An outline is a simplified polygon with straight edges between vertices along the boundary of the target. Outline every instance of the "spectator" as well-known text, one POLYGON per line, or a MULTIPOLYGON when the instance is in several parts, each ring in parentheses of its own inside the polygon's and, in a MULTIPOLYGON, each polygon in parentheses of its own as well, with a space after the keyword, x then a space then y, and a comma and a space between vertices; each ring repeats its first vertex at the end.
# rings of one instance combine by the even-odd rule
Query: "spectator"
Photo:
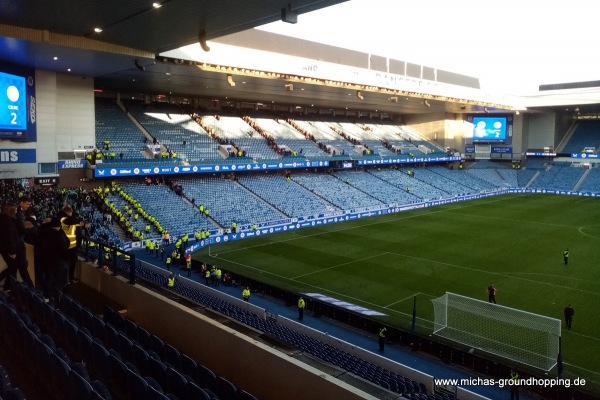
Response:
POLYGON ((45 297, 54 301, 58 301, 59 292, 68 284, 69 262, 69 240, 64 232, 61 228, 61 222, 59 218, 52 218, 50 222, 43 224, 40 231, 35 248, 36 263, 41 262, 44 272, 42 286, 45 297))

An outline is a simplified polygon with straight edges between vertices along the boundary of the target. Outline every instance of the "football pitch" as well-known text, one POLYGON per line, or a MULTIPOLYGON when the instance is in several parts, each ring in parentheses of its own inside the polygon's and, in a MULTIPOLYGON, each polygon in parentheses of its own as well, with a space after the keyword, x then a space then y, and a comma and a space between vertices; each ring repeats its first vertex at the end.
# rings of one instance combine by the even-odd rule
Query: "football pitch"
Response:
POLYGON ((449 292, 487 301, 486 288, 492 281, 497 288, 497 303, 503 305, 563 320, 563 310, 570 302, 575 310, 572 331, 567 331, 563 321, 562 346, 566 377, 585 377, 595 388, 600 380, 600 244, 600 198, 555 195, 512 194, 299 230, 216 245, 200 250, 195 257, 250 278, 292 291, 318 293, 384 313, 385 317, 377 317, 383 323, 410 331, 414 296, 417 304, 416 330, 428 336, 433 331, 433 307, 430 300, 449 292), (566 247, 570 250, 569 264, 565 267, 562 254, 566 247))

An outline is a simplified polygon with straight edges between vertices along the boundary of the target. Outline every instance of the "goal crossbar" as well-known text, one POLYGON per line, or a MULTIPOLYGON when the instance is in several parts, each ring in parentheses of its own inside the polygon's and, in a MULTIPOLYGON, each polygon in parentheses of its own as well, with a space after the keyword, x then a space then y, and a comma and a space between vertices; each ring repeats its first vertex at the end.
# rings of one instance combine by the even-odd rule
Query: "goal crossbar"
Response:
POLYGON ((560 349, 561 320, 521 310, 487 302, 448 292, 439 298, 432 299, 435 317, 433 334, 461 344, 523 364, 547 371, 555 367, 560 349))

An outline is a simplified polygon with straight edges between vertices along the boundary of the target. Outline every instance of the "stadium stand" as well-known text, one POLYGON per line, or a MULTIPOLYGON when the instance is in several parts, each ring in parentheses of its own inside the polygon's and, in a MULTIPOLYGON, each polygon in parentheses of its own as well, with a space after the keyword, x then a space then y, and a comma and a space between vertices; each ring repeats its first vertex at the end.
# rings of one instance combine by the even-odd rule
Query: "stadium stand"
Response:
POLYGON ((259 222, 279 220, 287 216, 263 201, 234 180, 213 176, 208 177, 190 178, 181 179, 180 183, 184 186, 187 198, 195 197, 197 205, 203 204, 210 209, 210 217, 224 228, 229 228, 234 220, 238 225, 251 224, 259 222))
MULTIPOLYGON (((205 291, 201 291, 194 283, 184 283, 177 286, 175 290, 179 294, 229 317, 278 339, 304 352, 320 359, 325 362, 341 368, 388 390, 407 395, 422 395, 422 400, 436 400, 435 394, 427 394, 427 388, 422 384, 364 360, 356 356, 340 350, 333 346, 322 342, 305 334, 297 332, 290 328, 279 324, 274 320, 263 319, 254 313, 236 305, 233 300, 227 301, 213 296, 205 291)), ((141 265, 140 274, 146 279, 158 285, 162 284, 165 277, 149 265, 141 265)), ((125 319, 116 313, 112 312, 110 318, 125 319)), ((115 323, 116 327, 123 323, 115 323)))
POLYGON ((243 175, 238 178, 240 184, 279 210, 284 214, 290 217, 298 217, 330 212, 340 211, 340 209, 292 180, 286 183, 284 176, 261 174, 259 175, 243 175))
POLYGON ((567 166, 562 166, 559 164, 551 165, 548 170, 541 171, 539 175, 532 183, 529 187, 532 188, 559 190, 573 190, 575 186, 585 172, 584 168, 571 167, 567 166))
POLYGON ((445 191, 453 195, 458 195, 476 192, 479 190, 460 183, 461 177, 455 173, 451 175, 452 177, 447 176, 444 168, 435 166, 419 169, 416 178, 422 180, 426 183, 437 188, 445 191))
POLYGON ((104 149, 104 144, 105 140, 110 140, 110 149, 115 152, 117 157, 122 153, 124 159, 138 160, 143 159, 144 145, 146 137, 140 130, 114 101, 103 99, 96 99, 95 104, 95 116, 96 148, 101 150, 104 149))
POLYGON ((294 174, 292 179, 299 184, 338 207, 345 210, 362 208, 373 206, 381 206, 385 204, 369 194, 359 190, 350 185, 346 185, 344 182, 331 175, 302 173, 294 174))
POLYGON ((372 169, 367 172, 372 174, 380 179, 393 185, 401 190, 408 191, 410 188, 410 194, 418 199, 425 200, 432 200, 450 196, 450 193, 429 184, 415 177, 420 173, 415 173, 414 178, 412 175, 408 175, 408 169, 406 170, 385 169, 377 170, 372 169))
POLYGON ((128 110, 145 129, 160 143, 176 153, 177 157, 193 162, 203 162, 207 160, 215 160, 223 158, 219 152, 217 142, 211 138, 205 130, 189 115, 181 112, 179 108, 172 105, 155 103, 151 105, 145 105, 138 102, 131 102, 126 104, 128 110))
POLYGON ((162 226, 168 230, 172 236, 178 236, 195 232, 198 228, 210 230, 216 228, 210 221, 199 214, 196 208, 186 201, 182 196, 178 196, 175 192, 165 185, 154 185, 138 184, 131 182, 118 182, 122 189, 137 200, 146 212, 158 219, 162 226))
POLYGON ((561 151, 565 153, 580 153, 585 152, 584 149, 591 148, 597 152, 600 145, 600 121, 594 120, 587 121, 582 121, 578 122, 571 136, 561 151))
POLYGON ((342 171, 334 173, 336 177, 345 182, 347 180, 349 185, 376 198, 385 204, 409 204, 421 200, 406 190, 399 190, 399 188, 377 178, 373 175, 362 172, 356 172, 342 171))
POLYGON ((589 172, 587 176, 577 189, 578 191, 583 192, 595 192, 597 193, 600 187, 600 167, 593 167, 589 172))
POLYGON ((225 139, 234 143, 238 146, 254 161, 268 160, 278 158, 278 154, 271 149, 264 138, 247 124, 244 120, 234 115, 220 115, 218 116, 204 114, 200 117, 201 123, 206 129, 212 129, 218 137, 225 139))

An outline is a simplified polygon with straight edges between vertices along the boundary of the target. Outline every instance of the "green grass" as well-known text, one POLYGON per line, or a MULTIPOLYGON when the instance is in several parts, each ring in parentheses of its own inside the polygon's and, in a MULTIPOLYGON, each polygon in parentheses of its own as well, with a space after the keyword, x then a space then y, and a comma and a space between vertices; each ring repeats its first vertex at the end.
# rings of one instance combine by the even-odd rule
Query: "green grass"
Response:
POLYGON ((417 328, 421 333, 431 334, 433 325, 433 307, 430 300, 443 294, 447 291, 487 301, 486 288, 491 281, 496 284, 498 304, 561 319, 564 307, 570 302, 576 311, 571 332, 567 331, 563 324, 562 342, 566 376, 580 376, 600 383, 600 219, 600 199, 574 196, 514 194, 347 222, 227 243, 209 248, 200 251, 194 256, 242 275, 296 292, 317 292, 388 314, 380 319, 386 323, 406 329, 410 328, 413 303, 413 295, 417 297, 417 328), (569 267, 563 265, 562 252, 567 246, 570 251, 569 267))

